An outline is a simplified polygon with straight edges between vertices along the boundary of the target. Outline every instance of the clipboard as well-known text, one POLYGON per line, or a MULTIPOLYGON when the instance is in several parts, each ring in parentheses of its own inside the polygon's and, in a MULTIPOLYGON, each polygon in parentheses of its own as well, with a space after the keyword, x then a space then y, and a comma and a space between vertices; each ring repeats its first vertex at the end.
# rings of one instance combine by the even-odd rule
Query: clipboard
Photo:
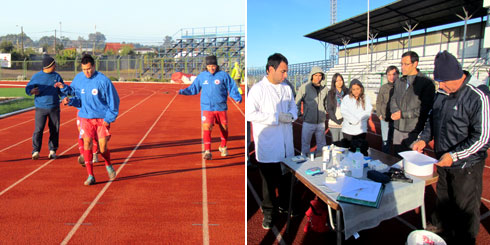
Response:
POLYGON ((366 180, 351 179, 347 182, 348 186, 344 186, 344 189, 338 194, 337 201, 375 208, 379 207, 385 188, 384 184, 379 183, 366 180), (363 190, 368 192, 363 195, 365 193, 362 193, 363 190), (349 185, 351 183, 354 185, 349 185), (359 196, 359 198, 355 197, 359 196))

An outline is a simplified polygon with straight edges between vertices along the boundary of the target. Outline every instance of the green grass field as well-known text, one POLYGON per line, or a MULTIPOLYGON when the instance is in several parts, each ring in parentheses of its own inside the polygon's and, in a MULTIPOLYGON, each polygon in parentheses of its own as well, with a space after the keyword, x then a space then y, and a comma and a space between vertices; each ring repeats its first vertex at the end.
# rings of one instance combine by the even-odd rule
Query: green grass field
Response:
POLYGON ((17 100, 4 103, 0 103, 0 115, 11 112, 15 111, 34 106, 34 96, 29 96, 25 94, 25 88, 1 88, 0 91, 0 97, 21 97, 23 98, 17 100))

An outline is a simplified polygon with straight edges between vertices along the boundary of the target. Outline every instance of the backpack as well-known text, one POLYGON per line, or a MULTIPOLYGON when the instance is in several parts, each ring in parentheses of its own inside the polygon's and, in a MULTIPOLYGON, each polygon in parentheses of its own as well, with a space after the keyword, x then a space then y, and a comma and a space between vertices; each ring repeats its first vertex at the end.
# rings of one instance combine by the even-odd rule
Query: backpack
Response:
POLYGON ((306 233, 311 230, 312 231, 322 233, 320 232, 325 232, 329 230, 328 221, 328 211, 325 204, 320 200, 316 197, 312 200, 310 202, 310 208, 306 211, 307 221, 307 222, 304 228, 304 232, 306 233))

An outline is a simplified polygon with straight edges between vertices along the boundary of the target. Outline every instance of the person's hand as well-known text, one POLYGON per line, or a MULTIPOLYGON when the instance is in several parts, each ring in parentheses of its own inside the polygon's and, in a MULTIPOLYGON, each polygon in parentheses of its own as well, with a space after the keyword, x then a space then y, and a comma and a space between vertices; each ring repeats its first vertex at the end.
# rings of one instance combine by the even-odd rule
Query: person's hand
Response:
POLYGON ((103 121, 103 125, 106 127, 110 126, 110 123, 108 123, 105 121, 103 121))
POLYGON ((426 145, 426 142, 422 140, 419 140, 415 142, 412 147, 412 150, 417 151, 421 153, 422 153, 422 152, 426 145))
POLYGON ((60 82, 58 82, 54 84, 54 87, 62 89, 64 88, 64 84, 60 82))
POLYGON ((397 111, 397 112, 391 114, 391 119, 394 120, 399 120, 401 117, 401 111, 397 111))
POLYGON ((69 97, 65 97, 65 99, 64 97, 62 101, 63 105, 65 105, 66 107, 66 104, 67 106, 70 101, 70 98, 69 97))
POLYGON ((453 161, 453 160, 449 153, 445 153, 439 160, 440 161, 436 163, 437 166, 444 167, 448 167, 452 165, 453 161))
POLYGON ((292 123, 293 121, 293 117, 291 113, 280 113, 279 116, 279 121, 283 123, 292 123))
POLYGON ((39 88, 38 87, 34 87, 30 92, 31 95, 39 95, 40 93, 39 88))

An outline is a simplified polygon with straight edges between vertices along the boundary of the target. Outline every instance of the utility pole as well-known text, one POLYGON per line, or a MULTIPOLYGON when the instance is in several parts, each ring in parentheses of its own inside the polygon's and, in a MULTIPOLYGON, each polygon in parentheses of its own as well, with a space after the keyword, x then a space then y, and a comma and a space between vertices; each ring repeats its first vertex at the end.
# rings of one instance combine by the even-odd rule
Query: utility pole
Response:
POLYGON ((62 22, 61 21, 59 22, 60 26, 60 38, 61 44, 63 44, 62 35, 62 22))
POLYGON ((95 27, 94 39, 93 48, 93 55, 95 55, 95 50, 97 37, 96 34, 97 33, 96 30, 96 24, 95 27))
POLYGON ((24 49, 23 36, 24 36, 23 31, 23 26, 21 26, 21 53, 23 57, 24 53, 24 49))
POLYGON ((57 54, 56 49, 56 30, 53 31, 55 31, 54 38, 54 54, 56 55, 57 54))

